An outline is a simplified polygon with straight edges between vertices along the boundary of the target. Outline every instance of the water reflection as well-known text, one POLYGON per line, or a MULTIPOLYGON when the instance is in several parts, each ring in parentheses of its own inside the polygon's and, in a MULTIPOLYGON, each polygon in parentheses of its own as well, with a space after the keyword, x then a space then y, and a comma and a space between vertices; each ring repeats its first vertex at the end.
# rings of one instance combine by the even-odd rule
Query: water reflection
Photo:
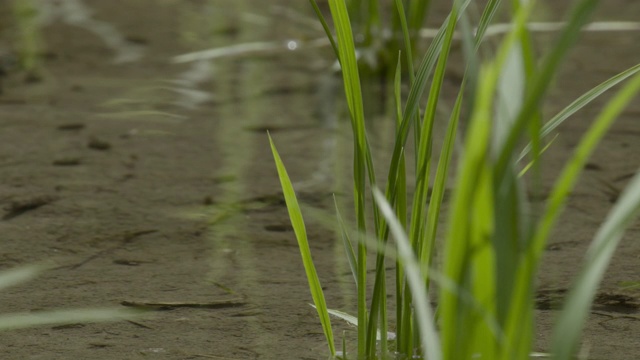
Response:
POLYGON ((103 41, 115 54, 113 62, 118 63, 125 63, 139 60, 143 56, 144 48, 140 45, 131 43, 110 23, 94 19, 92 16, 92 10, 80 0, 31 0, 35 9, 38 9, 38 21, 43 27, 58 21, 90 31, 103 41))
MULTIPOLYGON (((264 232, 266 228, 279 231, 287 227, 273 226, 255 227, 266 222, 287 223, 286 212, 278 203, 282 202, 273 162, 266 140, 266 128, 271 130, 289 166, 297 190, 305 196, 330 204, 332 192, 338 192, 335 167, 348 167, 349 138, 339 134, 348 128, 348 122, 338 122, 336 97, 340 95, 336 78, 323 76, 320 83, 309 67, 309 60, 318 55, 304 52, 327 41, 306 42, 290 35, 300 33, 300 23, 281 21, 275 16, 251 16, 257 11, 255 1, 212 2, 205 6, 214 7, 219 14, 215 21, 217 29, 235 29, 227 35, 200 41, 200 46, 209 48, 174 57, 172 62, 187 68, 173 84, 183 88, 211 93, 217 104, 213 116, 217 125, 212 141, 216 146, 222 160, 215 168, 215 176, 231 176, 233 180, 219 183, 215 191, 215 203, 208 207, 211 228, 209 236, 211 251, 209 281, 229 291, 241 293, 265 311, 264 315, 244 317, 252 351, 273 354, 275 344, 282 341, 283 334, 301 326, 295 314, 307 311, 307 303, 312 301, 303 282, 292 291, 289 287, 305 276, 292 232, 281 234, 264 232), (283 291, 293 297, 285 303, 297 308, 283 314, 283 291), (267 331, 273 321, 282 325, 280 331, 267 331), (238 19, 251 23, 251 27, 232 24, 238 19)), ((315 255, 323 269, 333 269, 333 274, 322 273, 323 278, 351 279, 341 243, 323 239, 314 239, 330 244, 333 251, 315 255)), ((353 283, 333 280, 339 287, 331 287, 332 306, 341 309, 352 303, 353 283)), ((275 11, 279 15, 286 11, 308 12, 307 3, 285 8, 262 5, 265 14, 275 11)), ((189 26, 190 39, 197 39, 198 29, 189 26)), ((213 9, 198 9, 202 13, 213 13, 213 9)), ((330 229, 319 231, 332 237, 330 229)), ((310 311, 308 321, 317 321, 310 311)), ((326 61, 323 68, 327 70, 332 61, 326 61)), ((324 348, 323 340, 314 345, 324 348)), ((186 19, 196 16, 183 14, 186 19)))

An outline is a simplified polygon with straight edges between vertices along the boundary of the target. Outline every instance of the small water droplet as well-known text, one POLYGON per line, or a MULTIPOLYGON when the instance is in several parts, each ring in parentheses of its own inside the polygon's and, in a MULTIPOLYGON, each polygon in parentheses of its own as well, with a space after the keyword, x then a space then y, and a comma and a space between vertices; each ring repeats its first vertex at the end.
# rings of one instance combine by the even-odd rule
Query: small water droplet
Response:
POLYGON ((298 43, 295 41, 291 40, 287 42, 287 48, 292 51, 297 49, 298 47, 298 43))

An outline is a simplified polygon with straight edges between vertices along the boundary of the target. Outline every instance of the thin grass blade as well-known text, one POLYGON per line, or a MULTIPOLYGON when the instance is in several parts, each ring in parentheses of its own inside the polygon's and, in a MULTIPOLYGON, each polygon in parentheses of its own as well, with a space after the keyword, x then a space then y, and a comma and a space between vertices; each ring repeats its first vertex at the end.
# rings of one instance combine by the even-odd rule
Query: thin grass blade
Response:
POLYGON ((316 15, 321 23, 326 35, 329 40, 332 47, 336 56, 336 58, 340 59, 339 53, 339 49, 336 43, 332 33, 319 7, 317 4, 316 0, 309 0, 313 8, 316 15))
POLYGON ((417 316, 416 320, 419 328, 422 351, 428 360, 441 360, 443 357, 438 334, 435 325, 433 311, 431 307, 426 287, 422 279, 424 278, 417 260, 414 254, 410 243, 401 225, 395 217, 393 210, 382 193, 377 188, 373 188, 373 196, 376 204, 389 225, 390 230, 398 245, 398 258, 403 265, 407 278, 408 283, 412 290, 413 302, 417 316))
MULTIPOLYGON (((567 298, 566 303, 554 331, 552 351, 556 359, 570 359, 577 349, 580 335, 587 317, 598 285, 625 230, 637 216, 640 211, 640 173, 637 173, 620 197, 618 202, 611 211, 606 220, 597 233, 590 247, 585 260, 583 269, 567 298)), ((579 149, 584 148, 582 152, 588 154, 589 147, 593 148, 600 132, 605 131, 608 126, 637 94, 640 90, 640 75, 635 75, 630 81, 606 106, 581 144, 579 149)))
MULTIPOLYGON (((354 140, 354 159, 353 166, 355 214, 359 233, 366 233, 365 210, 365 179, 367 166, 369 162, 369 177, 372 182, 373 171, 364 122, 364 114, 362 94, 352 29, 346 5, 344 0, 330 0, 329 5, 337 35, 340 61, 342 71, 343 83, 350 115, 354 140)), ((368 316, 366 303, 367 261, 367 249, 364 241, 358 241, 357 247, 358 319, 359 324, 358 331, 358 357, 365 357, 369 339, 367 335, 368 316)))
MULTIPOLYGON (((408 97, 405 105, 401 123, 398 128, 393 152, 389 169, 387 184, 388 194, 388 198, 393 202, 395 199, 395 188, 401 152, 405 146, 410 129, 410 125, 418 112, 419 102, 440 52, 450 17, 447 17, 442 25, 433 39, 416 72, 415 80, 410 89, 408 97)), ((463 14, 471 0, 466 0, 461 2, 459 9, 459 14, 463 14)), ((415 131, 420 131, 417 127, 415 131)))
POLYGON ((621 196, 619 201, 610 212, 607 219, 596 234, 585 259, 583 268, 567 298, 564 308, 555 327, 552 346, 552 352, 554 359, 563 360, 571 360, 578 349, 581 334, 589 313, 597 288, 612 257, 626 229, 637 216, 640 211, 640 172, 631 181, 621 196))
MULTIPOLYGON (((427 274, 429 265, 433 256, 438 226, 438 222, 441 212, 441 206, 444 198, 449 166, 452 160, 453 152, 462 105, 463 96, 465 87, 463 82, 454 106, 448 125, 437 168, 427 214, 426 233, 425 241, 421 245, 419 256, 420 261, 423 266, 423 273, 427 274)), ((424 280, 428 283, 428 278, 424 280)))
POLYGON ((309 285, 312 297, 318 313, 329 348, 331 355, 335 356, 336 352, 330 320, 323 291, 312 259, 307 236, 306 229, 298 201, 290 179, 273 141, 270 135, 268 135, 272 152, 289 214, 290 220, 297 239, 309 285))
MULTIPOLYGON (((407 23, 407 20, 402 0, 395 0, 396 9, 398 13, 398 19, 399 19, 402 31, 404 43, 406 57, 409 77, 409 86, 413 83, 415 76, 413 65, 413 49, 412 40, 407 23)), ((400 61, 397 66, 400 67, 400 61)))
POLYGON ((490 0, 484 9, 478 24, 476 31, 475 38, 475 50, 478 50, 484 38, 487 29, 491 23, 501 4, 501 0, 490 0))
MULTIPOLYGON (((453 196, 447 235, 444 252, 444 275, 453 282, 464 289, 468 289, 470 285, 468 277, 470 270, 471 238, 471 229, 470 224, 474 205, 474 195, 481 170, 486 164, 488 155, 491 105, 491 95, 494 91, 496 75, 491 75, 486 67, 481 73, 481 79, 477 93, 478 99, 465 144, 465 151, 462 157, 462 161, 459 165, 458 175, 453 196)), ((472 342, 469 337, 474 325, 467 322, 470 311, 468 304, 461 300, 456 293, 446 289, 441 289, 440 298, 440 318, 444 359, 450 359, 467 358, 472 355, 470 346, 472 342)))
POLYGON ((532 246, 534 251, 533 255, 537 258, 541 255, 543 251, 550 232, 557 220, 568 196, 574 185, 578 179, 589 157, 602 138, 607 132, 611 125, 622 112, 630 101, 635 97, 640 88, 640 74, 636 74, 625 87, 621 89, 611 101, 607 104, 583 137, 571 158, 570 158, 553 188, 549 200, 548 205, 534 238, 532 246))
MULTIPOLYGON (((430 89, 419 139, 419 143, 417 151, 416 188, 413 200, 411 223, 411 228, 409 234, 410 239, 416 250, 422 247, 421 241, 424 233, 424 214, 423 210, 426 210, 424 204, 428 203, 428 193, 433 137, 432 132, 440 93, 444 79, 445 73, 454 33, 456 27, 460 1, 455 1, 451 10, 437 65, 433 77, 430 89)), ((420 259, 424 262, 428 259, 420 259)))
MULTIPOLYGON (((560 134, 556 134, 549 142, 542 148, 540 153, 539 156, 543 154, 547 151, 560 134)), ((524 176, 527 172, 534 164, 535 159, 534 161, 530 161, 527 165, 524 166, 520 172, 519 171, 518 177, 520 177, 524 176)))
MULTIPOLYGON (((506 172, 513 157, 515 147, 524 130, 529 123, 530 115, 536 112, 542 99, 548 88, 561 62, 564 58, 568 51, 576 41, 580 33, 582 26, 587 22, 590 15, 596 7, 598 0, 579 0, 570 12, 569 20, 567 21, 566 26, 562 31, 552 49, 546 57, 533 83, 528 90, 527 96, 513 125, 513 128, 500 151, 495 167, 496 177, 499 181, 504 177, 506 172)), ((531 8, 535 1, 530 1, 522 8, 531 8)), ((521 29, 518 34, 522 33, 521 29)))
MULTIPOLYGON (((607 91, 640 71, 640 63, 608 79, 597 86, 591 89, 582 95, 561 111, 546 123, 542 128, 540 137, 544 137, 547 136, 560 125, 571 116, 607 91)), ((520 162, 531 150, 531 144, 528 144, 522 151, 518 159, 520 162)))
POLYGON ((334 194, 334 201, 338 223, 339 225, 347 258, 356 286, 358 286, 357 265, 357 261, 355 252, 352 243, 350 239, 349 232, 347 228, 343 218, 339 210, 336 199, 334 194))
POLYGON ((529 254, 521 264, 518 270, 514 293, 514 300, 511 306, 511 314, 508 330, 522 326, 521 316, 522 299, 531 298, 531 289, 527 288, 526 284, 532 281, 538 263, 546 245, 550 233, 565 205, 566 200, 584 167, 588 158, 614 121, 620 114, 626 106, 636 95, 640 88, 640 74, 636 74, 630 81, 604 108, 583 137, 571 158, 570 158, 553 188, 544 213, 537 227, 530 246, 529 254))

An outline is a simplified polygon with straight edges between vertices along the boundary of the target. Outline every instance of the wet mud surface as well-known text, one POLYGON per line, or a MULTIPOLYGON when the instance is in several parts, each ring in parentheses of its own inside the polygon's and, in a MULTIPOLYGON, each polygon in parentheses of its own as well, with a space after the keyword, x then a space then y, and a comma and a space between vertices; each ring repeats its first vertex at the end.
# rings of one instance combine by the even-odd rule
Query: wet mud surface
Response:
MULTIPOLYGON (((332 212, 332 193, 347 203, 350 136, 339 111, 340 94, 327 76, 333 61, 327 44, 311 40, 323 38, 306 2, 206 1, 52 1, 48 3, 81 6, 83 17, 65 17, 50 9, 43 35, 44 51, 41 79, 33 82, 7 64, 0 97, 0 269, 47 261, 52 268, 33 281, 0 292, 2 313, 93 307, 129 307, 149 309, 151 316, 133 321, 41 327, 5 332, 0 339, 0 359, 325 359, 326 345, 314 310, 306 304, 311 301, 294 235, 281 197, 265 130, 270 130, 305 203, 332 212), (245 43, 237 55, 223 57, 214 53, 202 62, 184 54, 245 43), (344 168, 344 180, 332 171, 344 168)), ((539 351, 546 351, 555 313, 599 224, 640 162, 640 102, 636 101, 621 117, 589 163, 548 248, 537 294, 539 351)), ((585 334, 584 345, 591 359, 636 359, 640 353, 640 292, 627 285, 639 282, 640 224, 630 227, 603 281, 585 334)), ((547 110, 552 115, 591 87, 640 60, 640 33, 586 33, 566 64, 547 110)), ((330 307, 352 312, 355 302, 351 275, 333 231, 311 221, 309 229, 313 252, 330 307)), ((605 99, 579 113, 562 127, 558 139, 546 155, 543 189, 549 190, 555 175, 605 99)), ((614 1, 597 13, 602 20, 636 20, 640 10, 635 2, 614 1)), ((0 56, 9 63, 13 38, 3 29, 0 56)), ((336 333, 354 330, 336 321, 336 333)))

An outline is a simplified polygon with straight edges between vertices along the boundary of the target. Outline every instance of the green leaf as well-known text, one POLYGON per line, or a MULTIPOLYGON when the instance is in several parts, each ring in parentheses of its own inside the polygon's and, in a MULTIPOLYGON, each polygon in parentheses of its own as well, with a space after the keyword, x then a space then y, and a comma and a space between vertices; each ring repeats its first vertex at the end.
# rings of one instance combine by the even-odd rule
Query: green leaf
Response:
MULTIPOLYGON (((576 41, 580 33, 581 28, 587 21, 599 0, 579 0, 570 12, 570 15, 565 27, 558 37, 551 51, 547 54, 539 71, 533 80, 533 84, 528 88, 527 95, 518 115, 513 124, 513 128, 500 151, 495 168, 496 178, 499 182, 504 176, 509 167, 514 154, 514 150, 524 130, 531 120, 530 116, 536 112, 540 105, 541 101, 558 69, 561 62, 564 58, 568 51, 576 41)), ((529 2, 523 8, 530 7, 533 2, 529 2)))
POLYGON ((414 254, 410 243, 401 225, 395 217, 393 210, 382 193, 377 188, 373 188, 373 193, 374 199, 376 204, 389 225, 390 230, 398 246, 398 258, 404 267, 408 283, 412 290, 411 293, 413 297, 413 306, 415 306, 417 324, 420 330, 420 339, 425 358, 432 360, 441 360, 443 357, 438 335, 433 318, 433 313, 425 284, 423 280, 424 277, 420 270, 420 266, 414 254))
MULTIPOLYGON (((571 359, 578 346, 581 332, 588 315, 597 287, 624 232, 640 210, 640 175, 636 175, 622 194, 619 201, 610 212, 606 220, 597 233, 588 251, 583 268, 566 301, 566 305, 559 319, 554 332, 552 351, 556 359, 565 360, 571 359)), ((640 75, 635 75, 625 87, 607 104, 581 141, 573 157, 564 171, 554 190, 549 211, 543 230, 548 230, 549 224, 557 215, 563 202, 568 189, 572 187, 589 155, 606 132, 610 125, 640 90, 640 75)), ((541 240, 536 247, 537 253, 544 244, 541 240)), ((543 231, 539 240, 546 236, 543 231)))
MULTIPOLYGON (((352 29, 346 5, 344 0, 328 0, 338 40, 339 55, 345 93, 349 110, 354 140, 354 196, 356 219, 359 232, 366 233, 365 198, 365 182, 366 170, 368 170, 369 180, 375 182, 373 169, 364 122, 364 112, 361 87, 352 29)), ((367 283, 367 249, 364 241, 357 241, 357 259, 358 307, 358 320, 360 325, 358 329, 358 357, 365 357, 368 346, 367 327, 368 323, 366 281, 367 283)))
POLYGON ((339 210, 336 199, 334 194, 334 201, 335 207, 338 223, 340 228, 344 246, 348 261, 356 286, 358 286, 357 267, 357 261, 354 249, 352 243, 350 239, 349 232, 346 226, 342 216, 339 210))
POLYGON ((441 206, 444 199, 445 189, 448 177, 448 169, 452 159, 455 142, 465 86, 463 82, 454 106, 449 122, 439 160, 428 209, 425 237, 425 241, 421 245, 419 257, 423 266, 423 271, 426 273, 433 256, 439 219, 441 214, 441 206))
POLYGON ((309 285, 312 297, 317 310, 330 351, 331 355, 335 356, 336 352, 330 320, 323 291, 312 259, 306 232, 306 229, 297 198, 291 182, 285 167, 278 153, 274 143, 270 135, 268 135, 272 152, 277 169, 281 185, 287 206, 291 223, 297 239, 309 285))
POLYGON ((320 9, 317 4, 316 0, 309 0, 318 18, 322 25, 326 35, 329 40, 332 47, 337 58, 339 59, 339 50, 329 27, 320 9))
MULTIPOLYGON (((608 79, 597 86, 591 89, 582 95, 549 120, 542 128, 540 137, 544 137, 548 135, 566 120, 575 113, 607 91, 640 71, 640 64, 638 64, 608 79)), ((531 151, 531 144, 528 144, 522 151, 518 159, 519 162, 531 151)))

